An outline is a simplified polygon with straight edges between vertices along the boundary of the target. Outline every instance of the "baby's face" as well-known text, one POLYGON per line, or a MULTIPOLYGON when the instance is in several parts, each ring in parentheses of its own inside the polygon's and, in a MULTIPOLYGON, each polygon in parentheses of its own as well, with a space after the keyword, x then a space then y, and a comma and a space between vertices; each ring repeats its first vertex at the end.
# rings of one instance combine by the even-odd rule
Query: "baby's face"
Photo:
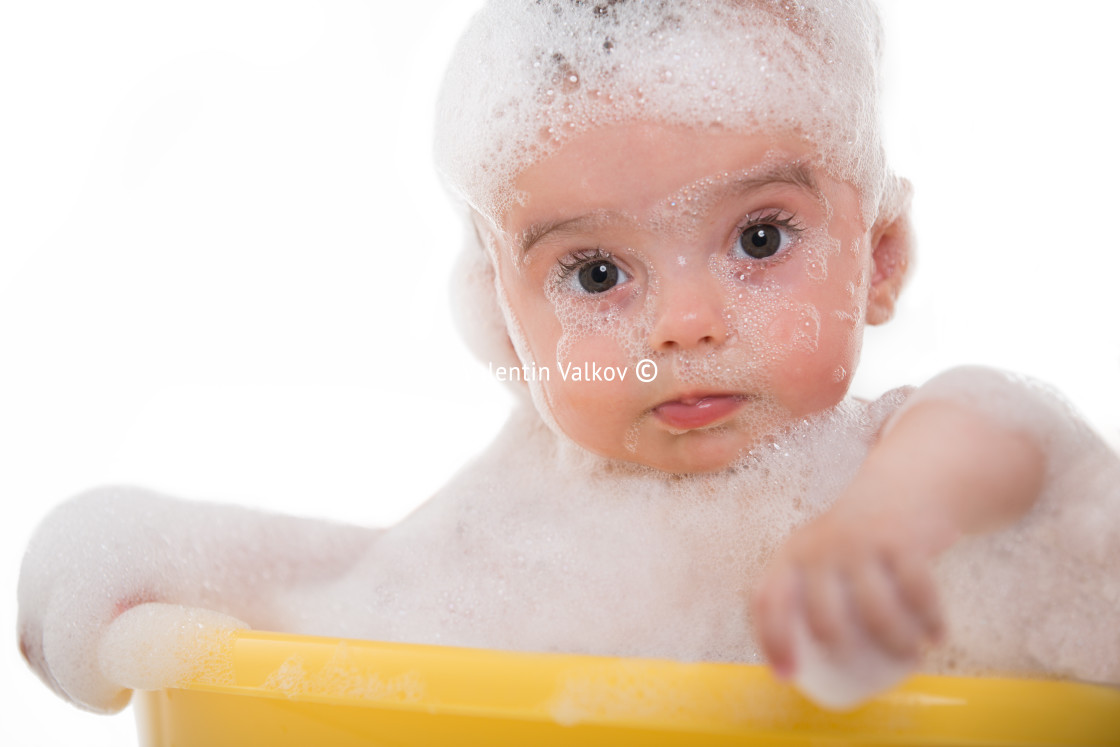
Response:
POLYGON ((795 138, 635 123, 601 128, 572 139, 556 153, 524 170, 516 181, 520 202, 498 219, 494 237, 499 281, 515 322, 512 333, 524 363, 539 372, 537 400, 570 438, 596 453, 673 472, 720 470, 794 421, 835 404, 844 396, 858 358, 872 275, 871 243, 856 189, 815 167, 812 151, 795 138), (656 378, 642 382, 638 363, 646 358, 657 364, 656 378))

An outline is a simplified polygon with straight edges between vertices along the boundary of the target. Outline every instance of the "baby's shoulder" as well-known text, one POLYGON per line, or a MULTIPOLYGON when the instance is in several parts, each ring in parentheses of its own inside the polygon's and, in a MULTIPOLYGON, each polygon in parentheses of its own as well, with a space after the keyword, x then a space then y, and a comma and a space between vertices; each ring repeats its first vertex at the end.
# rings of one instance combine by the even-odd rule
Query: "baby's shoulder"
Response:
POLYGON ((855 397, 854 401, 864 408, 866 418, 869 422, 872 432, 879 432, 884 422, 906 403, 917 387, 910 385, 904 385, 889 390, 874 400, 855 397))

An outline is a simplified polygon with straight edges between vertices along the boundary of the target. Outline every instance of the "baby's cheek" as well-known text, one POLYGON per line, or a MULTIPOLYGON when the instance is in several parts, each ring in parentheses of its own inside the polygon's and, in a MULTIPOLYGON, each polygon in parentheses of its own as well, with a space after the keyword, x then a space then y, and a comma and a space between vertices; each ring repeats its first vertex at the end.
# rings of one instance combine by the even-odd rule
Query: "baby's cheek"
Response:
POLYGON ((601 364, 624 365, 626 361, 634 362, 648 356, 648 339, 651 326, 651 295, 643 292, 632 283, 602 295, 582 295, 550 290, 546 295, 552 308, 553 320, 559 331, 555 345, 556 362, 578 364, 596 362, 601 364))
POLYGON ((548 362, 548 377, 544 387, 551 401, 558 406, 566 402, 577 407, 595 405, 601 410, 612 403, 616 404, 628 399, 631 392, 629 384, 633 374, 633 364, 630 353, 612 336, 591 333, 575 338, 570 338, 557 346, 554 354, 548 362))
POLYGON ((845 396, 858 358, 858 341, 853 338, 852 331, 846 327, 826 329, 820 334, 816 347, 811 351, 793 349, 783 363, 782 369, 774 378, 777 386, 781 389, 786 405, 794 415, 799 417, 834 406, 845 396))
MULTIPOLYGON (((566 331, 556 343, 551 362, 554 368, 553 374, 558 375, 568 371, 585 383, 597 370, 601 377, 592 380, 608 383, 624 381, 615 372, 625 368, 632 368, 636 360, 648 355, 644 341, 639 334, 635 334, 631 324, 623 318, 612 324, 605 324, 600 328, 585 328, 576 333, 566 331), (605 380, 609 374, 610 381, 605 380)), ((568 375, 565 380, 572 381, 574 376, 568 375)))
POLYGON ((590 363, 576 367, 575 363, 566 372, 568 379, 564 380, 564 373, 559 371, 551 372, 553 379, 545 385, 556 422, 567 436, 589 449, 601 453, 609 447, 616 447, 621 444, 639 408, 631 400, 631 391, 626 383, 617 379, 617 369, 610 371, 601 367, 597 369, 590 363), (604 380, 593 380, 597 374, 604 380), (610 381, 605 380, 608 375, 615 378, 610 381))
POLYGON ((820 315, 816 307, 808 303, 791 302, 783 304, 770 321, 765 334, 769 349, 774 355, 775 359, 780 361, 816 353, 820 343, 821 324, 820 315))

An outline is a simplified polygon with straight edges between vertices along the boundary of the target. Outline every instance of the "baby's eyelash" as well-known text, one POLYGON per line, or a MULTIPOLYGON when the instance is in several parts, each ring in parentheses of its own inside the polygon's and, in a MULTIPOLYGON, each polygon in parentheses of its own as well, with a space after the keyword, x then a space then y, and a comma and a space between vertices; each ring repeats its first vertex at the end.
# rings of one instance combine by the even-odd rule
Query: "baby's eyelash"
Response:
POLYGON ((796 213, 789 213, 780 209, 772 209, 765 212, 748 216, 739 227, 737 232, 741 235, 753 226, 762 225, 773 225, 785 229, 795 236, 805 230, 805 226, 800 221, 796 213))
POLYGON ((558 259, 557 281, 558 285, 563 282, 588 262, 606 260, 611 259, 611 255, 603 251, 599 246, 594 249, 586 249, 577 251, 558 259))

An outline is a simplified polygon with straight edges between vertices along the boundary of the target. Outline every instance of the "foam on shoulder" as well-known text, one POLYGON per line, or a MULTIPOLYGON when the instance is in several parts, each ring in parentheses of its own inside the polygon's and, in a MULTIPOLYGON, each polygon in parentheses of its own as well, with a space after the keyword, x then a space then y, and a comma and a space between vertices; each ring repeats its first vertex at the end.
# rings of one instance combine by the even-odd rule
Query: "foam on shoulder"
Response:
POLYGON ((719 473, 679 476, 599 457, 557 436, 525 405, 487 453, 457 476, 452 485, 384 536, 345 582, 308 591, 299 608, 309 611, 295 631, 335 636, 490 648, 701 660, 762 662, 751 634, 748 596, 770 557, 790 529, 824 510, 856 469, 876 426, 863 405, 849 403, 809 419, 750 453, 735 468, 719 473))
POLYGON ((905 408, 927 400, 942 399, 964 405, 1006 427, 1028 434, 1042 447, 1047 464, 1044 490, 1031 510, 1013 524, 998 531, 962 539, 939 559, 938 571, 950 632, 948 644, 931 652, 926 664, 929 669, 955 673, 1048 674, 1104 682, 1120 682, 1120 638, 1115 623, 1120 605, 1120 479, 1120 457, 1107 446, 1059 394, 1043 384, 1019 375, 981 367, 957 367, 941 374, 917 389, 905 408))

